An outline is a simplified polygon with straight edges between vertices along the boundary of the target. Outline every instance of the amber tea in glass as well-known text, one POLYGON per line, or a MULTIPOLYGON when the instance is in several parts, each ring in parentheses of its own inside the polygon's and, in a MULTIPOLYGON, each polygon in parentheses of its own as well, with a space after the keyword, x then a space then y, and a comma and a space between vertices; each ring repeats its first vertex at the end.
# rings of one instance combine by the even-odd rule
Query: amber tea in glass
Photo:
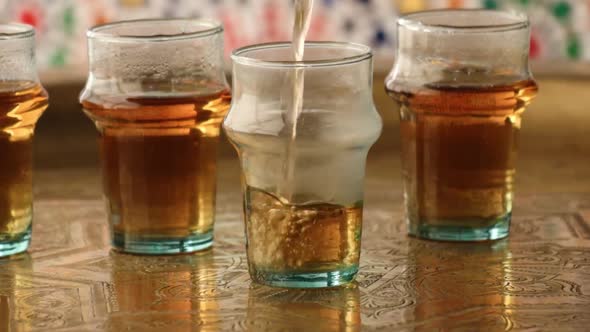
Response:
POLYGON ((252 264, 277 269, 287 270, 308 269, 319 271, 340 266, 354 266, 358 263, 360 252, 360 241, 362 225, 362 200, 348 206, 324 203, 291 204, 272 194, 256 188, 246 187, 245 216, 248 221, 246 225, 250 243, 264 245, 249 245, 248 254, 252 264))
POLYGON ((386 82, 388 92, 400 106, 400 117, 405 205, 410 234, 429 239, 458 241, 493 240, 508 236, 512 209, 516 158, 522 113, 538 90, 528 69, 529 26, 526 16, 485 10, 449 10, 409 14, 398 21, 399 41, 396 63, 386 82))
POLYGON ((98 129, 103 175, 103 185, 112 232, 114 247, 125 252, 156 254, 191 252, 209 247, 212 243, 216 187, 216 154, 221 122, 229 107, 230 95, 225 81, 223 69, 221 28, 217 23, 199 20, 142 20, 144 21, 121 22, 95 28, 89 32, 91 75, 80 99, 84 110, 94 121, 98 129))
POLYGON ((303 288, 330 287, 350 282, 358 272, 362 230, 363 186, 366 156, 370 147, 380 134, 381 120, 375 109, 372 98, 372 57, 369 47, 350 43, 324 42, 307 42, 305 46, 305 55, 302 61, 292 61, 290 43, 279 43, 255 45, 236 50, 233 54, 233 104, 222 126, 238 152, 242 164, 244 204, 249 272, 253 281, 273 286, 303 288), (292 116, 294 96, 298 95, 292 84, 294 77, 305 77, 301 92, 302 100, 296 117, 292 116))
POLYGON ((48 105, 48 95, 38 81, 35 65, 34 48, 34 29, 30 26, 18 24, 1 24, 0 29, 0 96, 0 251, 0 257, 11 255, 25 251, 28 247, 31 239, 33 212, 33 203, 32 180, 33 140, 35 124, 48 105))

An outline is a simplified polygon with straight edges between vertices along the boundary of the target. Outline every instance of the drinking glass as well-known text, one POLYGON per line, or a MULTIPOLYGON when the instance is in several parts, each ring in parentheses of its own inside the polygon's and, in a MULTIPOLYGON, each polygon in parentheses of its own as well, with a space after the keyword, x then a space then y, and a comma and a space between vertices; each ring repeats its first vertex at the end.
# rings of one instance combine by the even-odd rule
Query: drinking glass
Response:
POLYGON ((239 155, 242 168, 245 217, 249 271, 253 281, 274 286, 306 288, 334 286, 352 281, 358 269, 362 223, 363 183, 367 152, 380 134, 381 120, 374 106, 372 96, 372 55, 369 47, 350 43, 324 42, 306 43, 304 62, 291 61, 291 43, 277 43, 248 46, 233 52, 233 102, 223 126, 239 155), (293 109, 297 77, 304 77, 302 108, 297 117, 291 113, 293 109))
POLYGON ((48 95, 39 82, 35 64, 35 40, 33 27, 21 24, 0 24, 0 186, 0 257, 11 255, 27 250, 31 239, 33 210, 32 175, 33 145, 34 130, 37 121, 48 105, 48 95))
POLYGON ((103 177, 103 184, 114 249, 126 252, 145 254, 167 254, 191 252, 207 248, 212 245, 216 186, 216 151, 221 122, 229 106, 230 97, 223 67, 223 42, 221 25, 213 21, 186 19, 121 21, 96 27, 88 31, 89 61, 89 76, 80 98, 84 111, 94 122, 98 130, 103 177))
POLYGON ((536 94, 537 86, 531 75, 528 62, 529 42, 529 23, 526 15, 486 10, 444 10, 421 12, 407 15, 398 20, 398 44, 395 64, 386 81, 387 90, 400 106, 402 161, 406 217, 411 235, 434 240, 464 241, 495 240, 508 236, 512 209, 517 143, 525 108, 536 94))

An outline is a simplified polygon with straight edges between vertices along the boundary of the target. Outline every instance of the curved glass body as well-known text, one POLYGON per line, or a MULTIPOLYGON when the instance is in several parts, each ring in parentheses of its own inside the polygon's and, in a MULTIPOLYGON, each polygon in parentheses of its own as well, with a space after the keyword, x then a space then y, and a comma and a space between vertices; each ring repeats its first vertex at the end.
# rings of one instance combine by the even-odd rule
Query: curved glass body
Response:
POLYGON ((347 43, 306 43, 304 62, 291 61, 290 43, 256 45, 236 50, 233 55, 233 97, 231 110, 224 121, 224 129, 238 152, 242 165, 245 218, 250 275, 255 282, 286 287, 319 287, 334 286, 352 280, 358 271, 362 222, 363 184, 367 151, 380 135, 381 120, 374 106, 372 96, 372 59, 369 47, 347 43), (294 76, 302 74, 304 78, 302 108, 296 120, 288 113, 292 110, 294 91, 294 76))
POLYGON ((90 74, 80 98, 84 111, 95 123, 99 133, 104 192, 113 238, 113 246, 120 251, 147 254, 163 254, 189 252, 206 248, 212 245, 216 184, 216 151, 221 122, 229 106, 230 98, 223 68, 223 46, 222 27, 217 23, 207 20, 142 20, 116 23, 93 28, 88 33, 90 74))
POLYGON ((521 116, 529 102, 536 95, 537 85, 533 80, 528 66, 529 36, 529 24, 526 16, 495 11, 479 10, 445 10, 416 13, 401 18, 398 22, 398 48, 394 66, 386 81, 386 87, 389 93, 400 105, 403 177, 406 215, 411 235, 431 239, 457 241, 494 240, 508 236, 513 202, 513 189, 518 135, 521 127, 521 116))
POLYGON ((40 84, 36 71, 35 60, 35 40, 33 27, 19 24, 0 24, 0 165, 0 233, 0 257, 22 252, 28 248, 31 237, 33 210, 32 175, 33 143, 34 130, 36 123, 48 105, 48 97, 46 92, 40 84))

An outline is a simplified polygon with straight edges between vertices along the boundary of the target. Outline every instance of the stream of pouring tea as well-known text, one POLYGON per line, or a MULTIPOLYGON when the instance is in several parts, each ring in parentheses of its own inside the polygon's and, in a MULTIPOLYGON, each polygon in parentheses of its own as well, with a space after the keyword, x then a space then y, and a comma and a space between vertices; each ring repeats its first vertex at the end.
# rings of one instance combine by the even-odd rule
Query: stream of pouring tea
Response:
MULTIPOLYGON (((291 201, 294 189, 293 185, 296 155, 297 122, 303 106, 304 78, 304 68, 296 68, 293 73, 292 80, 292 96, 287 115, 287 125, 290 126, 289 131, 289 139, 286 152, 286 158, 283 177, 284 181, 282 188, 279 191, 283 197, 291 201)), ((294 61, 303 61, 305 40, 309 29, 313 4, 313 0, 295 0, 294 7, 294 20, 291 47, 294 61)))

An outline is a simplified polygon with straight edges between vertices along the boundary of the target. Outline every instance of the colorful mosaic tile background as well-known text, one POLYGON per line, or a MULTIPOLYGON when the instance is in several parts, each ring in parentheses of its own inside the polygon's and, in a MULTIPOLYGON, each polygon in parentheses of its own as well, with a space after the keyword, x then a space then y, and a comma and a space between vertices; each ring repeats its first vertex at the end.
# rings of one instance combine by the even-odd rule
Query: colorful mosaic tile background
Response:
MULTIPOLYGON (((84 64, 86 57, 85 30, 91 26, 116 20, 152 17, 213 17, 223 22, 226 30, 226 52, 236 47, 251 43, 289 39, 291 26, 291 2, 287 0, 78 0, 0 0, 0 19, 4 21, 19 21, 34 25, 37 29, 39 67, 43 69, 84 64)), ((395 36, 395 19, 402 13, 411 11, 445 7, 488 8, 524 11, 529 14, 533 25, 532 31, 531 58, 539 59, 590 60, 590 0, 316 0, 315 11, 310 33, 310 40, 349 40, 371 45, 379 52, 387 54, 393 51, 395 36)))

